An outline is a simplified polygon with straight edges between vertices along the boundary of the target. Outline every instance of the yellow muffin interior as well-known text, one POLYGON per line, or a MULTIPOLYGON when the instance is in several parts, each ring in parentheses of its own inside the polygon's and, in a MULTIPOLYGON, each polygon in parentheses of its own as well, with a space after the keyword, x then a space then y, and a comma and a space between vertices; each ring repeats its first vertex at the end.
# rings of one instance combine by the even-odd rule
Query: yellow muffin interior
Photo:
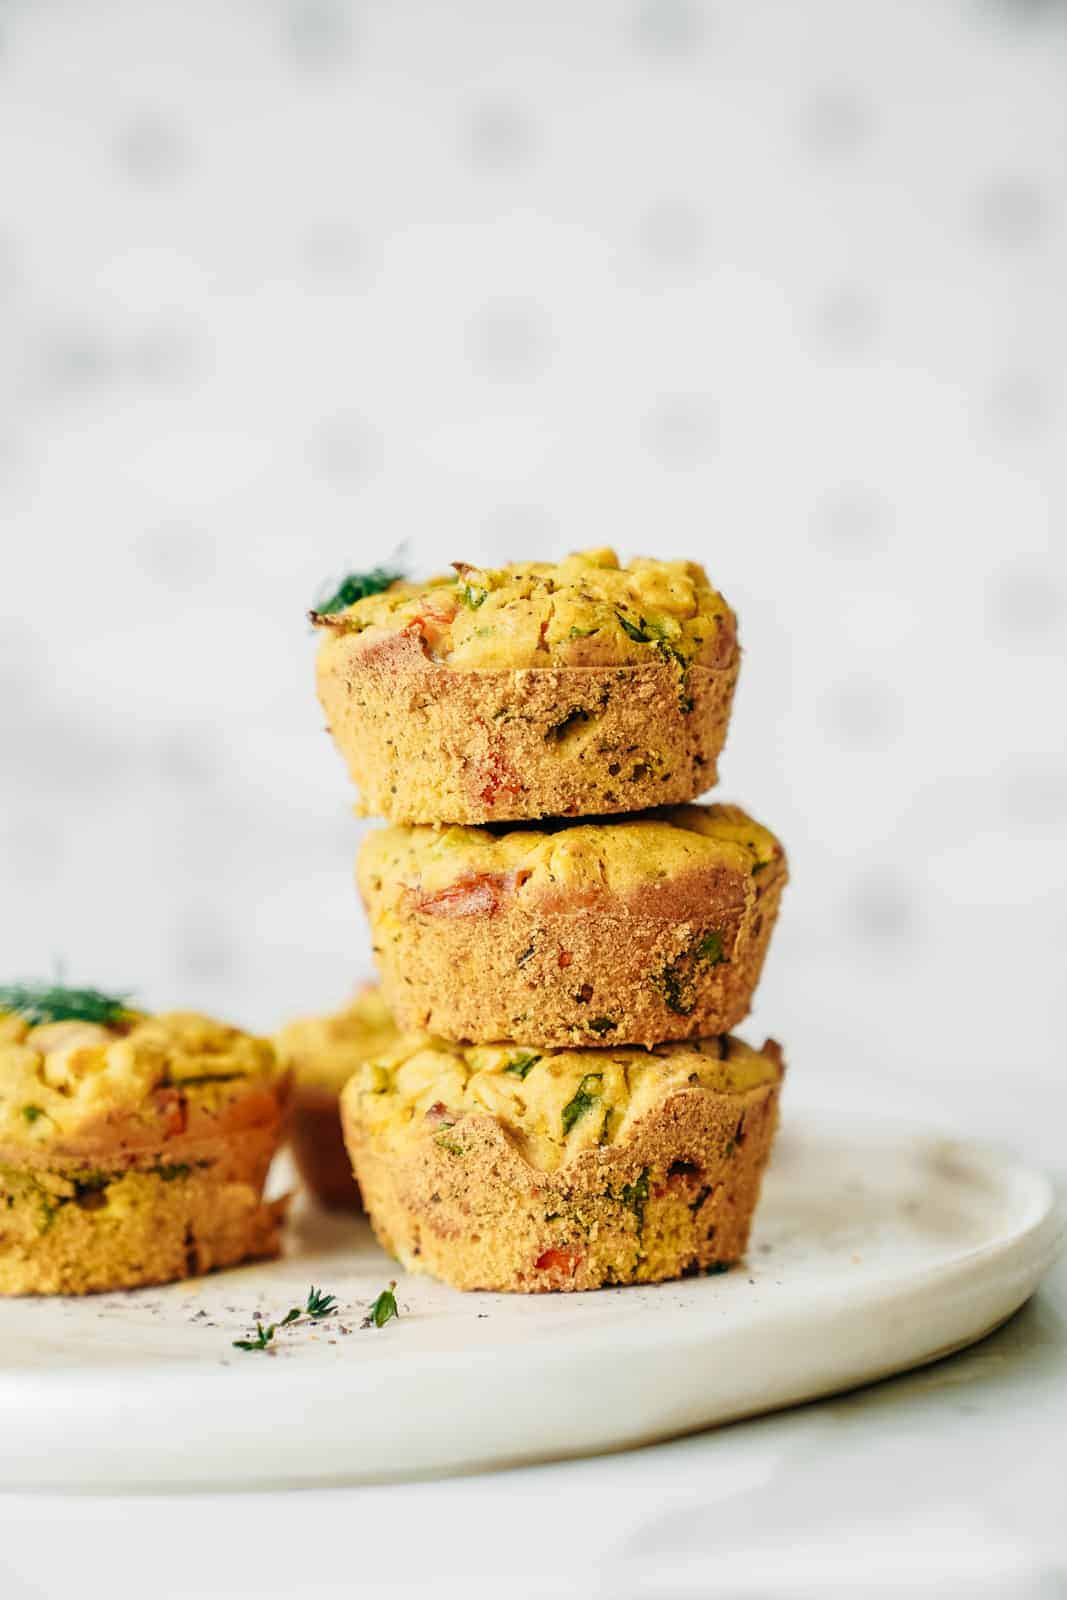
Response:
POLYGON ((614 550, 604 548, 575 553, 557 563, 527 562, 487 569, 456 562, 456 573, 421 584, 399 582, 336 613, 317 616, 315 621, 336 631, 366 633, 368 642, 405 632, 417 634, 435 660, 466 668, 633 665, 666 658, 681 667, 719 659, 719 630, 734 627, 733 613, 697 563, 638 558, 621 567, 614 550))
POLYGON ((74 1020, 32 1024, 17 1014, 0 1011, 0 1144, 44 1147, 57 1136, 68 1137, 85 1124, 97 1122, 110 1111, 132 1111, 155 1090, 173 1085, 189 1092, 204 1109, 231 1095, 234 1080, 268 1080, 276 1075, 276 1059, 270 1042, 193 1012, 172 1012, 153 1015, 131 1012, 113 1025, 74 1020))
POLYGON ((354 1072, 370 1058, 391 1050, 401 1038, 378 985, 368 985, 357 994, 349 1005, 336 1013, 295 1019, 281 1029, 274 1040, 280 1064, 291 1071, 296 1085, 337 1094, 354 1072))
POLYGON ((458 884, 477 885, 480 881, 508 879, 522 893, 536 893, 550 887, 578 892, 606 890, 620 896, 655 881, 720 864, 751 875, 784 857, 776 837, 738 807, 722 805, 672 807, 636 818, 510 828, 504 831, 482 827, 391 826, 369 833, 360 852, 360 880, 366 892, 377 893, 386 879, 399 888, 416 886, 428 896, 458 884))
POLYGON ((635 1123, 672 1093, 695 1085, 722 1094, 740 1094, 778 1077, 781 1069, 772 1055, 759 1053, 734 1037, 664 1044, 652 1050, 537 1049, 520 1045, 458 1046, 427 1036, 362 1066, 344 1090, 345 1111, 376 1140, 392 1147, 431 1135, 447 1148, 462 1144, 462 1129, 455 1126, 464 1114, 483 1112, 497 1119, 528 1162, 540 1171, 553 1172, 593 1147, 625 1143, 635 1123))

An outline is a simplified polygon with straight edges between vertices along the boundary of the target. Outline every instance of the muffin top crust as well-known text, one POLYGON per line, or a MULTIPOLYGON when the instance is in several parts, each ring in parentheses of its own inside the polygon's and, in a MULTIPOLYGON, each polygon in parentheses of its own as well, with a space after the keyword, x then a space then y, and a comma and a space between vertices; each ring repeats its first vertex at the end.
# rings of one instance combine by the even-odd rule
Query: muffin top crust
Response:
POLYGON ((625 1143, 639 1120, 673 1094, 695 1087, 736 1096, 780 1078, 780 1059, 774 1047, 758 1053, 733 1036, 659 1045, 652 1049, 539 1049, 513 1044, 462 1046, 424 1036, 362 1066, 346 1087, 343 1098, 347 1114, 373 1138, 393 1148, 430 1136, 455 1153, 462 1153, 462 1130, 455 1127, 463 1116, 481 1113, 496 1118, 530 1166, 551 1173, 591 1149, 625 1143))
POLYGON ((346 1008, 336 1013, 295 1019, 283 1027, 276 1036, 275 1044, 280 1064, 290 1069, 296 1086, 323 1090, 335 1094, 364 1062, 395 1047, 400 1037, 391 1013, 378 986, 372 984, 361 989, 346 1008))
POLYGON ((734 614, 697 563, 638 558, 621 567, 613 549, 601 548, 573 554, 556 563, 524 562, 486 569, 457 561, 454 574, 419 584, 399 581, 340 610, 311 613, 316 625, 341 634, 359 634, 368 648, 400 636, 413 637, 433 660, 462 669, 635 666, 666 660, 683 670, 692 664, 723 665, 737 648, 734 614))
POLYGON ((719 865, 752 877, 785 857, 776 837, 738 807, 727 805, 687 805, 666 808, 635 818, 511 827, 471 827, 391 826, 368 833, 361 850, 359 873, 364 894, 377 895, 387 878, 397 891, 411 895, 410 909, 431 914, 468 915, 497 909, 505 895, 626 894, 658 882, 719 865))
POLYGON ((273 1086, 279 1075, 271 1043, 191 1011, 149 1015, 116 1005, 108 1022, 70 1018, 37 1022, 20 1012, 0 1011, 0 1146, 24 1148, 28 1153, 76 1140, 89 1129, 99 1136, 109 1125, 117 1132, 135 1122, 141 1135, 163 1139, 185 1130, 191 1111, 209 1118, 220 1112, 240 1093, 273 1086))

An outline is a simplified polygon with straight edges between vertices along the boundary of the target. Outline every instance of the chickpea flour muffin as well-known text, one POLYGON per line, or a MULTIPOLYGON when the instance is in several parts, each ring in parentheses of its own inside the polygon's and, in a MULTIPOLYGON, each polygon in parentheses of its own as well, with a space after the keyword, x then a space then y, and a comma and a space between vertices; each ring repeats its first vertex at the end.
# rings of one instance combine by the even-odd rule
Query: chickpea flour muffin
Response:
POLYGON ((0 991, 0 1096, 0 1294, 72 1294, 166 1282, 277 1253, 284 1202, 264 1202, 263 1185, 281 1135, 287 1085, 268 1042, 191 1012, 144 1016, 97 992, 17 987, 0 991))
POLYGON ((349 1077, 369 1058, 393 1048, 399 1039, 393 1019, 377 985, 367 985, 356 995, 349 1006, 334 1014, 293 1020, 280 1030, 274 1042, 280 1064, 292 1074, 293 1104, 288 1136, 302 1177, 319 1202, 330 1209, 359 1209, 359 1194, 342 1136, 338 1104, 340 1092, 349 1077))
POLYGON ((459 1041, 523 1040, 536 1046, 643 1044, 726 1032, 746 1016, 762 967, 787 873, 784 852, 773 835, 736 806, 691 806, 659 810, 636 818, 506 829, 390 827, 369 832, 360 851, 358 878, 388 999, 401 1026, 459 1041))
POLYGON ((591 1289, 612 1284, 651 1282, 727 1266, 742 1256, 776 1126, 783 1057, 772 1040, 759 1052, 726 1037, 634 1050, 540 1051, 518 1044, 462 1048, 426 1037, 362 1067, 341 1093, 345 1137, 376 1235, 407 1269, 435 1276, 457 1288, 526 1292, 591 1289))
POLYGON ((318 655, 318 689, 327 724, 361 794, 361 810, 405 823, 472 823, 614 813, 691 800, 715 784, 739 663, 735 616, 695 562, 638 559, 621 568, 613 551, 604 549, 572 555, 557 564, 531 562, 484 570, 456 563, 456 575, 417 585, 399 581, 340 610, 311 614, 325 635, 318 655))

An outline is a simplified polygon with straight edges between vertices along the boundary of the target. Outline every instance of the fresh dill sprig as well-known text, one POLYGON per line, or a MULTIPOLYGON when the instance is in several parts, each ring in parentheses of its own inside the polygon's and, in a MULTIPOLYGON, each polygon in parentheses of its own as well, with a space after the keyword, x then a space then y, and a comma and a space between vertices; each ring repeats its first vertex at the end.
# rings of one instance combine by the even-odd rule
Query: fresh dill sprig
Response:
POLYGON ((394 583, 402 579, 405 574, 384 568, 378 567, 364 573, 352 573, 346 576, 328 598, 313 608, 313 615, 329 615, 345 609, 360 600, 385 591, 394 583))
POLYGON ((263 1351, 271 1344, 277 1331, 305 1320, 317 1321, 335 1314, 338 1309, 336 1298, 333 1294, 327 1294, 311 1286, 304 1307, 294 1306, 276 1323, 266 1324, 261 1321, 257 1323, 253 1337, 232 1341, 233 1347, 247 1351, 263 1351))
POLYGON ((395 1295, 396 1283, 394 1279, 375 1299, 361 1325, 362 1328, 374 1327, 380 1329, 390 1320, 400 1316, 395 1295))
POLYGON ((129 1017, 128 995, 109 995, 94 988, 75 988, 56 984, 38 983, 0 985, 0 1011, 18 1014, 32 1025, 71 1020, 113 1025, 123 1022, 129 1017))

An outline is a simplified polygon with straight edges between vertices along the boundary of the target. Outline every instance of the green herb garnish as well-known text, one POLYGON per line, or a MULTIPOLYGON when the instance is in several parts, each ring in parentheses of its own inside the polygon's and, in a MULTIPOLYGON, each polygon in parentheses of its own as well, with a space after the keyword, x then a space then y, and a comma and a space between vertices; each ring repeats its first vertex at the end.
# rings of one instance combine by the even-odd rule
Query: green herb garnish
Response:
POLYGON ((665 661, 673 664, 678 668, 680 676, 679 693, 679 706, 683 713, 691 712, 694 704, 686 686, 689 663, 683 653, 672 641, 663 623, 641 617, 637 624, 616 610, 615 616, 627 636, 636 642, 650 643, 665 661))
POLYGON ((524 1080, 533 1066, 543 1058, 538 1054, 527 1052, 521 1052, 510 1060, 503 1070, 524 1080))
POLYGON ((336 1297, 332 1294, 325 1294, 311 1286, 305 1308, 306 1315, 315 1320, 331 1315, 337 1310, 336 1297))
POLYGON ((662 994, 668 1009, 677 1014, 687 1016, 694 1010, 697 998, 695 966, 714 966, 726 960, 721 932, 713 929, 706 932, 696 943, 674 961, 667 964, 659 975, 652 980, 653 984, 662 994))
POLYGON ((338 1308, 335 1295, 323 1293, 311 1286, 304 1308, 294 1306, 276 1323, 266 1324, 261 1321, 256 1323, 254 1335, 250 1338, 232 1341, 234 1348, 246 1351, 263 1351, 271 1344, 278 1329, 289 1327, 306 1319, 316 1321, 336 1313, 338 1308))
POLYGON ((724 961, 723 942, 721 933, 717 930, 708 930, 701 939, 696 947, 695 956, 696 960, 706 965, 716 965, 724 961))
POLYGON ((655 649, 666 660, 672 662, 678 666, 684 674, 688 665, 686 658, 673 642, 665 630, 651 622, 648 626, 650 628, 655 649))
POLYGON ((591 636, 599 631, 598 627, 581 628, 576 625, 572 625, 569 630, 567 638, 572 639, 585 638, 591 636))
POLYGON ((635 1213, 639 1228, 643 1225, 645 1207, 649 1197, 649 1169, 645 1167, 633 1184, 624 1184, 621 1193, 621 1198, 624 1204, 635 1213))
POLYGON ((233 1347, 245 1351, 262 1351, 267 1349, 274 1337, 277 1325, 258 1322, 255 1328, 255 1335, 250 1339, 232 1340, 233 1347))
POLYGON ((466 583, 459 589, 459 598, 462 604, 472 610, 476 610, 484 603, 488 596, 488 590, 482 587, 466 583))
POLYGON ((394 583, 401 580, 405 574, 379 567, 364 573, 353 573, 346 576, 330 597, 313 608, 313 615, 330 615, 345 609, 363 599, 385 591, 394 583))
POLYGON ((685 1016, 690 1014, 695 1007, 696 998, 691 979, 683 975, 677 963, 670 963, 664 968, 657 985, 663 994, 668 1009, 676 1014, 685 1016))
POLYGON ((163 1182, 170 1182, 187 1178, 193 1170, 189 1164, 179 1163, 161 1163, 151 1169, 163 1182))
POLYGON ((0 1010, 20 1015, 31 1025, 70 1020, 76 1020, 113 1025, 128 1019, 128 996, 109 995, 92 988, 70 988, 59 984, 0 984, 0 1010))
POLYGON ((28 1104, 22 1107, 22 1115, 26 1122, 32 1125, 41 1117, 47 1115, 38 1105, 28 1104))
POLYGON ((586 1085, 602 1083, 603 1073, 591 1073, 584 1075, 574 1096, 562 1110, 562 1127, 564 1135, 568 1135, 574 1126, 600 1099, 600 1090, 590 1090, 586 1085))
POLYGON ((373 1327, 381 1329, 389 1320, 400 1317, 395 1295, 396 1283, 394 1279, 375 1299, 361 1325, 364 1328, 373 1327))
POLYGON ((634 623, 620 612, 616 611, 615 615, 620 625, 629 638, 636 642, 653 643, 653 635, 647 631, 647 625, 644 618, 640 618, 638 624, 634 623))

